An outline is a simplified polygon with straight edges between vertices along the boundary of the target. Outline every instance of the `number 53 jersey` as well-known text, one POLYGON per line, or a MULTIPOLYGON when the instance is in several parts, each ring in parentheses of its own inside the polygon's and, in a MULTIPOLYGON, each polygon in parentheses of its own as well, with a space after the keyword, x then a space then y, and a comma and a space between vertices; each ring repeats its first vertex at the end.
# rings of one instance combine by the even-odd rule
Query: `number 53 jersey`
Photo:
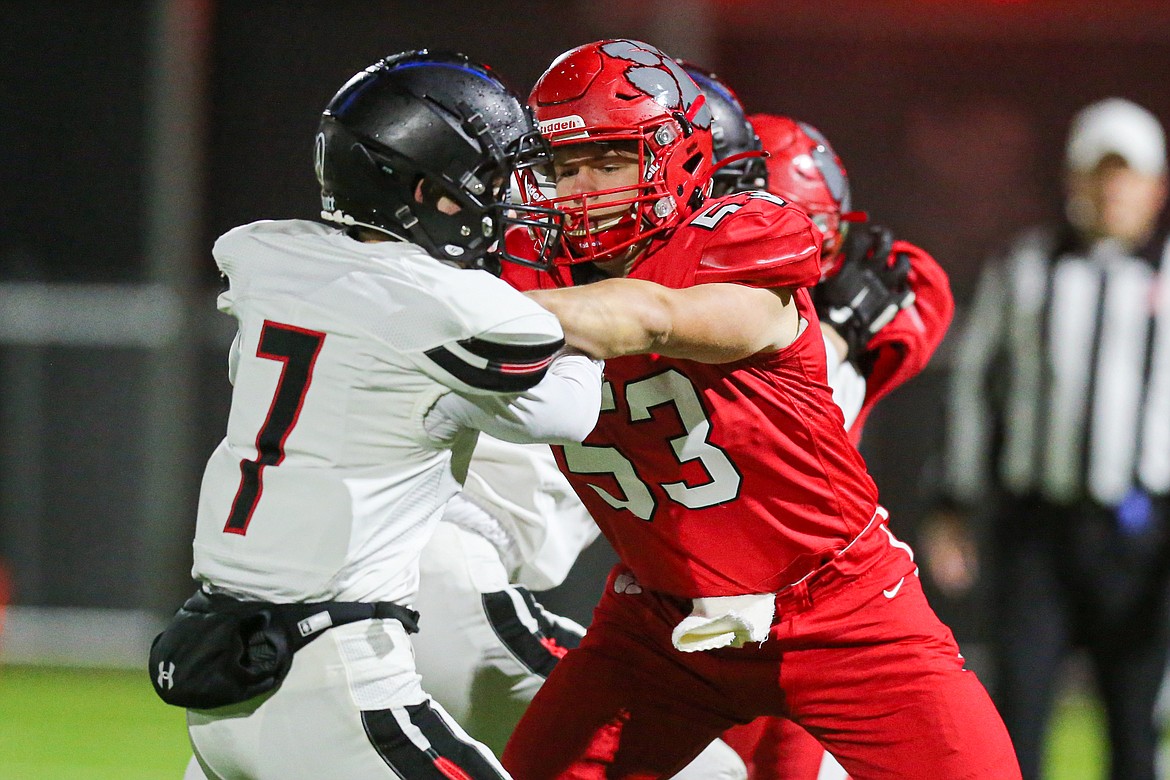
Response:
POLYGON ((219 298, 219 309, 236 317, 239 329, 228 362, 233 391, 226 436, 211 456, 202 481, 194 546, 193 576, 239 596, 280 602, 328 600, 412 602, 417 585, 417 558, 446 502, 460 487, 454 471, 469 458, 477 431, 461 430, 440 441, 424 427, 424 417, 440 396, 453 391, 465 396, 511 395, 535 385, 563 338, 556 318, 491 274, 445 265, 410 243, 392 241, 365 244, 318 223, 293 220, 254 223, 229 231, 216 242, 213 255, 231 285, 219 298))
MULTIPOLYGON (((583 444, 553 447, 562 469, 621 558, 644 587, 687 598, 774 592, 800 579, 855 539, 875 514, 878 494, 862 459, 849 439, 827 383, 823 341, 807 289, 798 289, 794 298, 805 327, 789 347, 730 364, 716 365, 645 355, 607 359, 601 416, 595 429, 583 444)), ((678 289, 714 281, 761 287, 802 287, 817 281, 819 245, 807 218, 763 192, 718 198, 694 215, 655 251, 637 261, 628 275, 678 289)))

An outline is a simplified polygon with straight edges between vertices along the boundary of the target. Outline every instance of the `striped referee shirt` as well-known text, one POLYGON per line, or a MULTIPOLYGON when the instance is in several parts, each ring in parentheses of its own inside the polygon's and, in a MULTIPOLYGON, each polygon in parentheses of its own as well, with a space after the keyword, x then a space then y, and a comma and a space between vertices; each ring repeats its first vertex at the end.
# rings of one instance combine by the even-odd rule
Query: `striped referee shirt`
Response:
POLYGON ((993 482, 1012 495, 1038 495, 1057 504, 1087 499, 1114 506, 1136 485, 1155 495, 1170 493, 1170 283, 1166 283, 1170 245, 1163 234, 1145 252, 1127 255, 1116 242, 1103 240, 1090 247, 1078 246, 1068 232, 1034 230, 1021 236, 1004 257, 984 270, 957 352, 948 409, 946 478, 952 498, 971 507, 983 502, 993 482))

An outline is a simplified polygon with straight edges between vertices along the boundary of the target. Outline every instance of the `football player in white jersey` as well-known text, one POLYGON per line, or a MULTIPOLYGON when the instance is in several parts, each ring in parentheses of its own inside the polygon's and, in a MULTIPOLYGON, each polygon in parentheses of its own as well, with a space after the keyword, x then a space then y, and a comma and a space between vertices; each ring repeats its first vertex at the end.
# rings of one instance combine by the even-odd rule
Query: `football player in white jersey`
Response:
POLYGON ((458 492, 479 431, 513 443, 579 441, 593 428, 600 405, 600 368, 591 360, 565 350, 557 319, 489 272, 506 226, 522 221, 555 231, 556 213, 507 204, 505 185, 516 168, 545 160, 548 153, 528 109, 489 70, 459 55, 418 51, 385 58, 353 77, 332 99, 321 118, 314 156, 327 225, 299 220, 257 222, 231 230, 215 243, 214 256, 230 285, 218 304, 240 324, 228 363, 234 392, 226 436, 208 462, 200 493, 192 573, 202 586, 151 650, 152 680, 163 699, 187 702, 189 733, 202 771, 213 780, 296 780, 300 778, 507 778, 490 751, 470 738, 422 689, 407 634, 414 628, 420 554, 450 498, 458 492), (216 666, 221 647, 235 639, 233 663, 216 666))

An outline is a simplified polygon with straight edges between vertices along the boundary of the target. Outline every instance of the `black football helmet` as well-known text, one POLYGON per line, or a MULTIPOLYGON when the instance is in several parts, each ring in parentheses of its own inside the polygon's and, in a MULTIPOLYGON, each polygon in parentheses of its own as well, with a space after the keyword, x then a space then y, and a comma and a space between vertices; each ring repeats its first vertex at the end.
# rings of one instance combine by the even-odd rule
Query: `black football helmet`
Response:
POLYGON ((314 153, 315 172, 321 186, 322 218, 342 225, 367 227, 418 244, 434 257, 466 267, 498 270, 497 257, 539 266, 545 260, 507 256, 503 235, 507 227, 518 223, 541 233, 540 246, 556 247, 563 215, 551 209, 507 202, 511 178, 517 169, 547 164, 552 157, 529 108, 487 68, 458 53, 417 50, 386 57, 352 77, 329 102, 321 117, 314 153), (459 208, 438 208, 443 195, 459 208))
POLYGON ((679 63, 700 89, 714 118, 712 126, 713 152, 716 168, 712 176, 713 196, 717 197, 736 192, 766 188, 767 173, 761 141, 746 116, 746 112, 734 92, 713 73, 684 60, 679 63))

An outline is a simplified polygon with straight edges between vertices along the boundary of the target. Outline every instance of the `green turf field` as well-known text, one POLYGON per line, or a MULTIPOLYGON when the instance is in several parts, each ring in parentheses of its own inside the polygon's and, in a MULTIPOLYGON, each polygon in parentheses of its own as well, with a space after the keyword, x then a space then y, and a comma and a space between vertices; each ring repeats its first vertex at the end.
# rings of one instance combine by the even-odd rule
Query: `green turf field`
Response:
MULTIPOLYGON (((182 711, 161 703, 155 696, 144 671, 139 672, 0 666, 0 780, 179 780, 190 755, 182 711)), ((1051 744, 1049 780, 1099 780, 1102 776, 1100 711, 1085 698, 1071 697, 1062 704, 1051 744)))
POLYGON ((154 693, 144 670, 139 672, 0 666, 0 780, 179 780, 190 756, 183 711, 160 702, 154 693))

